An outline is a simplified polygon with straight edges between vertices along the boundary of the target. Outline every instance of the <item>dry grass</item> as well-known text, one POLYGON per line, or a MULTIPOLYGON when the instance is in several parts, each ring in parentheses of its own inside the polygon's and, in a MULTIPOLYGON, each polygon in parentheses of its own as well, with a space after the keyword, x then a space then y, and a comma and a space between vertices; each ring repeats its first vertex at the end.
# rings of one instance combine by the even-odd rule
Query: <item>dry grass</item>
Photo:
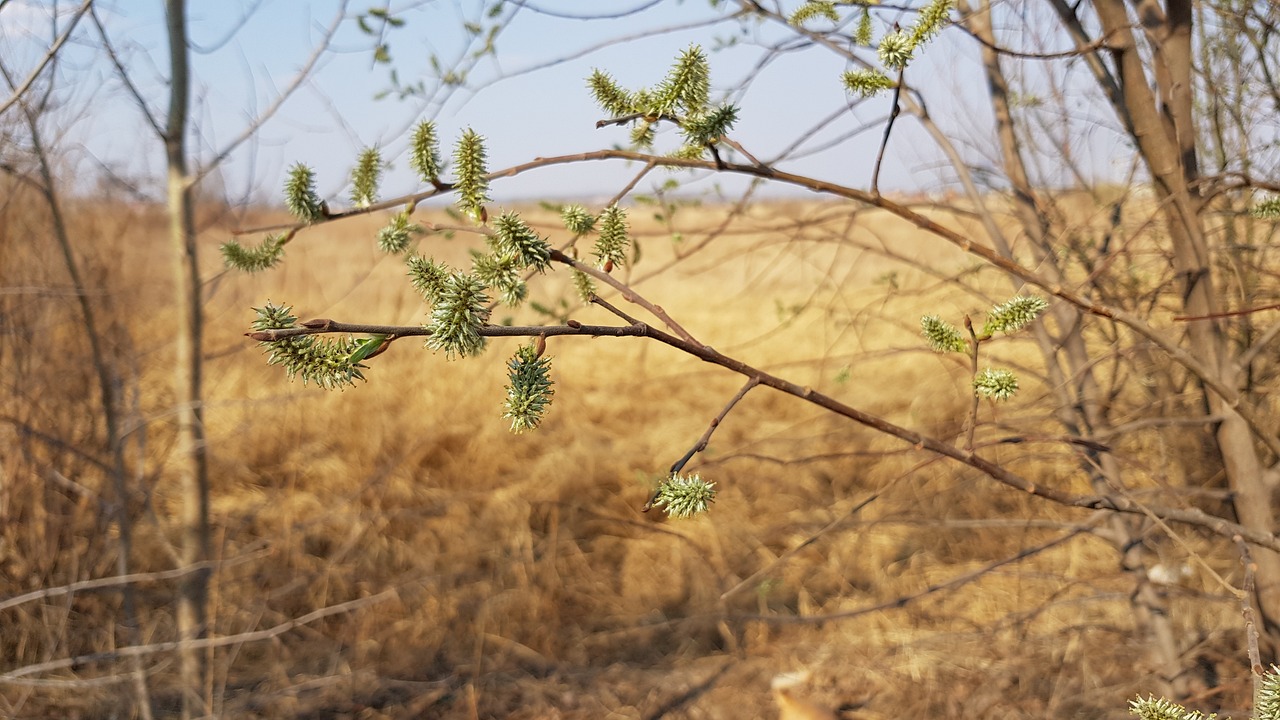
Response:
MULTIPOLYGON (((682 523, 638 512, 658 476, 694 442, 741 379, 658 345, 628 339, 553 340, 557 400, 541 431, 512 437, 499 415, 510 341, 496 341, 481 360, 448 363, 405 339, 373 362, 367 385, 334 394, 288 382, 240 335, 263 300, 288 301, 302 316, 403 324, 423 322, 423 310, 398 261, 375 250, 376 219, 324 226, 298 236, 283 267, 254 277, 220 273, 214 248, 226 235, 214 225, 203 237, 208 281, 207 393, 217 571, 212 609, 216 636, 266 628, 320 608, 394 589, 394 599, 295 629, 273 640, 221 648, 211 655, 218 711, 227 717, 772 718, 769 680, 779 672, 808 668, 807 698, 831 706, 865 702, 858 717, 1116 717, 1153 680, 1128 602, 1129 587, 1113 548, 1088 533, 940 593, 924 591, 1066 533, 1087 516, 1040 503, 764 388, 752 391, 691 465, 722 489, 710 516, 682 523), (845 520, 781 563, 777 559, 843 516, 845 520), (765 574, 725 600, 720 595, 761 570, 765 574)), ((706 344, 905 425, 948 438, 960 433, 967 408, 965 367, 923 349, 916 321, 926 311, 958 319, 1010 294, 1007 281, 885 216, 835 205, 759 205, 709 246, 672 265, 697 240, 673 243, 666 228, 635 214, 644 260, 633 272, 639 287, 706 344)), ((75 306, 63 297, 5 298, 4 444, 0 567, 15 592, 115 574, 109 488, 79 449, 101 458, 99 411, 75 306)), ((76 215, 76 232, 110 324, 110 349, 129 401, 136 571, 170 569, 177 491, 165 469, 171 450, 166 250, 154 212, 83 208, 76 215)), ((1 670, 117 645, 118 594, 85 593, 6 611, 0 625, 1 670)), ((1171 590, 1188 655, 1222 675, 1204 702, 1236 707, 1243 697, 1238 609, 1198 572, 1190 588, 1171 590)), ((125 672, 124 663, 100 663, 58 677, 69 685, 0 685, 1 710, 20 716, 108 717, 131 690, 126 682, 77 688, 75 682, 125 672)), ((1052 428, 1033 346, 1013 339, 994 346, 1003 361, 1025 366, 1023 403, 983 412, 982 438, 1009 434, 995 423, 1052 428)), ((992 447, 986 452, 1036 480, 1087 492, 1069 448, 1039 445, 992 447)), ((1163 468, 1192 466, 1173 434, 1151 434, 1119 443, 1136 487, 1158 487, 1163 468)), ((4 286, 64 287, 57 259, 32 245, 1 241, 4 286)), ((139 586, 144 641, 172 638, 171 582, 139 586)), ((162 704, 172 699, 173 658, 148 657, 153 689, 162 704)), ((718 207, 682 210, 680 231, 689 239, 718 223, 718 207)), ((561 272, 533 284, 534 299, 553 308, 569 291, 561 272)), ((464 263, 468 239, 427 238, 422 250, 464 263)), ((1233 560, 1204 550, 1219 572, 1233 573, 1233 560)), ((580 321, 610 321, 597 309, 573 309, 580 321)), ((551 214, 530 208, 528 218, 550 225, 551 214)), ((525 308, 514 319, 543 321, 525 308)))

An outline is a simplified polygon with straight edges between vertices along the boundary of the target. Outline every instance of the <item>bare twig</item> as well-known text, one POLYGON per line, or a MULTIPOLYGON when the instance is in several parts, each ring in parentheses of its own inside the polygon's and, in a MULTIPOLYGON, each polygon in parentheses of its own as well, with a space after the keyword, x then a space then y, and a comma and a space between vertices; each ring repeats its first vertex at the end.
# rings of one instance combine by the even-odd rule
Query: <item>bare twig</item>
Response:
MULTIPOLYGON (((748 392, 759 384, 759 378, 751 376, 710 422, 707 429, 695 444, 678 460, 669 469, 668 474, 671 478, 679 473, 692 458, 697 453, 705 450, 713 433, 727 415, 748 392)), ((651 510, 658 497, 660 492, 656 490, 641 510, 645 512, 651 510)))
POLYGON ((54 58, 71 35, 84 14, 89 10, 92 5, 93 0, 84 0, 72 16, 67 27, 54 41, 41 59, 23 82, 13 89, 10 98, 0 105, 0 115, 4 114, 7 110, 21 99, 48 65, 54 58))
POLYGON ((774 624, 823 624, 834 621, 845 620, 902 607, 909 603, 939 592, 955 589, 973 582, 1002 567, 1016 563, 1063 544, 1082 534, 1090 533, 1092 526, 1102 521, 1106 513, 1097 513, 1084 524, 1073 529, 1065 534, 1039 545, 1023 549, 1014 555, 991 562, 978 569, 929 586, 915 593, 905 595, 858 609, 822 615, 803 616, 787 615, 763 615, 755 614, 730 616, 732 620, 763 622, 774 624))
MULTIPOLYGON (((971 317, 967 313, 964 317, 964 325, 970 336, 969 358, 970 362, 971 382, 977 379, 978 372, 980 340, 974 328, 971 317)), ((968 417, 966 433, 965 449, 972 452, 973 450, 981 398, 975 390, 972 394, 972 400, 968 417)))
POLYGON ((0 683, 11 684, 24 684, 27 677, 62 670, 72 669, 87 664, 172 652, 181 648, 202 649, 271 639, 308 624, 331 616, 356 610, 392 599, 398 595, 396 589, 389 589, 377 594, 322 608, 263 630, 240 633, 234 635, 122 647, 114 650, 68 658, 63 658, 25 666, 0 675, 0 683))
POLYGON ((196 565, 164 571, 137 573, 80 581, 61 586, 44 588, 1 600, 0 601, 0 612, 33 601, 85 591, 178 578, 194 572, 213 569, 210 563, 202 563, 196 565))
POLYGON ((1256 707, 1261 687, 1261 682, 1264 671, 1259 650, 1259 636, 1256 610, 1253 606, 1257 566, 1253 559, 1248 545, 1241 536, 1234 537, 1244 570, 1243 590, 1239 594, 1244 621, 1248 655, 1253 685, 1254 700, 1256 707))
POLYGON ((763 577, 776 570, 797 553, 809 546, 856 515, 864 508, 881 497, 889 488, 932 463, 937 462, 938 458, 934 457, 921 461, 892 479, 878 490, 857 503, 845 513, 836 517, 824 526, 797 545, 785 551, 766 566, 759 569, 721 594, 718 600, 722 603, 745 588, 753 586, 763 577))
POLYGON ((871 185, 871 195, 880 196, 878 184, 882 165, 893 126, 901 111, 901 94, 904 82, 905 68, 899 68, 897 82, 894 87, 891 110, 886 122, 880 147, 875 161, 871 185))
POLYGON ((571 267, 595 278, 619 291, 624 299, 645 309, 655 316, 682 339, 691 344, 698 344, 697 340, 665 312, 663 308, 645 299, 628 286, 614 278, 610 274, 579 261, 558 250, 552 249, 551 254, 551 259, 571 267))

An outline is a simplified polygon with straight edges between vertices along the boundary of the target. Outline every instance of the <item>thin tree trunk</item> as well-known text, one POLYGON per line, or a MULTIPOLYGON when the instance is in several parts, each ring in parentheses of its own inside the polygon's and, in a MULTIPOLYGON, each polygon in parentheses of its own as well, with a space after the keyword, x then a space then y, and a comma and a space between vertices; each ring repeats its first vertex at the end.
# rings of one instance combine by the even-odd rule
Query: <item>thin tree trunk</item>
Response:
MULTIPOLYGON (((114 519, 119 533, 116 561, 116 573, 123 576, 131 573, 132 538, 132 517, 130 513, 130 494, 127 481, 128 473, 124 442, 121 432, 120 384, 104 345, 97 311, 90 299, 91 294, 84 280, 73 248, 46 148, 40 131, 38 112, 17 95, 15 89, 15 97, 22 107, 40 172, 40 189, 50 212, 54 236, 73 287, 80 311, 97 381, 105 428, 107 449, 111 456, 109 474, 115 499, 114 519)), ((139 636, 137 618, 136 591, 132 583, 122 586, 122 634, 126 645, 137 644, 139 636)), ((149 689, 141 659, 135 657, 131 662, 138 713, 143 720, 149 720, 153 717, 149 689)), ((12 88, 14 83, 5 70, 4 77, 12 88)))
MULTIPOLYGON (((1190 316, 1209 316, 1219 311, 1198 195, 1191 188, 1198 175, 1192 114, 1194 100, 1191 67, 1192 0, 1169 0, 1163 18, 1144 2, 1144 26, 1153 43, 1159 45, 1154 76, 1160 96, 1153 93, 1131 29, 1131 21, 1122 0, 1095 0, 1094 5, 1118 72, 1125 112, 1132 123, 1132 136, 1152 176, 1170 239, 1174 265, 1183 282, 1183 311, 1190 316)), ((1253 530, 1273 533, 1270 491, 1263 480, 1262 463, 1249 426, 1233 407, 1215 394, 1208 393, 1207 404, 1211 412, 1224 418, 1217 428, 1216 438, 1240 523, 1253 530)), ((1239 378, 1229 354, 1229 347, 1217 319, 1187 323, 1188 351, 1213 371, 1219 380, 1231 388, 1239 385, 1239 378)), ((1280 554, 1260 547, 1253 556, 1257 563, 1257 607, 1273 640, 1280 623, 1280 554)))
MULTIPOLYGON (((1034 264, 1047 278, 1060 283, 1064 277, 1051 246, 1050 223, 1040 206, 1027 172, 1009 100, 1008 82, 1002 68, 991 21, 990 0, 981 0, 979 12, 970 13, 966 1, 961 3, 969 29, 982 41, 981 54, 992 104, 1004 171, 1011 185, 1014 213, 1034 252, 1034 264)), ((1057 417, 1069 434, 1088 440, 1110 427, 1100 401, 1102 394, 1083 334, 1079 309, 1060 302, 1051 310, 1061 337, 1053 339, 1044 327, 1037 325, 1034 332, 1049 374, 1050 383, 1059 396, 1057 417)), ((1143 560, 1144 548, 1137 540, 1136 522, 1117 513, 1108 522, 1108 538, 1122 557, 1122 568, 1132 576, 1136 590, 1130 601, 1138 630, 1146 637, 1152 657, 1166 686, 1154 689, 1165 697, 1183 698, 1188 694, 1167 601, 1150 583, 1143 560)), ((1120 465, 1110 453, 1092 451, 1080 462, 1095 490, 1104 495, 1123 485, 1120 465)))
MULTIPOLYGON (((171 239, 173 244, 174 293, 179 314, 176 338, 176 386, 178 438, 177 467, 182 503, 179 520, 181 528, 180 558, 185 567, 206 562, 210 555, 208 519, 209 498, 205 433, 203 425, 202 386, 202 302, 194 224, 192 191, 185 148, 189 99, 189 69, 184 0, 166 0, 166 16, 170 50, 171 88, 165 140, 168 175, 168 200, 171 239)), ((180 672, 183 696, 182 718, 205 716, 210 710, 205 688, 207 672, 201 652, 188 644, 207 635, 206 623, 209 571, 200 571, 188 574, 180 586, 177 613, 178 638, 186 644, 180 652, 180 672)))

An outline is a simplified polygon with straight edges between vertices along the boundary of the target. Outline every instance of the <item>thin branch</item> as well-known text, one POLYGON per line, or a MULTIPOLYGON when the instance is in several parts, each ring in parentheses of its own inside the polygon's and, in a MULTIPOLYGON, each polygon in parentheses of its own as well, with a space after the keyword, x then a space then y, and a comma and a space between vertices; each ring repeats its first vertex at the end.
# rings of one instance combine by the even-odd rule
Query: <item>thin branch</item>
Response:
MULTIPOLYGON (((1006 257, 988 246, 974 242, 967 233, 941 224, 907 206, 870 192, 768 167, 730 163, 717 164, 707 160, 660 156, 631 151, 610 149, 574 154, 539 158, 487 175, 489 180, 511 177, 540 168, 591 161, 622 160, 653 163, 657 166, 727 172, 770 180, 807 189, 822 194, 858 201, 884 210, 1017 278, 1075 306, 1086 313, 1118 322, 1152 343, 1189 371, 1247 423, 1252 431, 1275 455, 1280 456, 1280 439, 1271 423, 1245 402, 1242 394, 1227 384, 1165 331, 1157 330, 1138 315, 1125 309, 1101 304, 1006 257)), ((317 225, 343 218, 396 207, 411 201, 422 201, 446 190, 434 189, 390 200, 366 208, 333 215, 317 225)), ((623 291, 625 286, 603 273, 574 261, 560 253, 573 266, 623 291)), ((288 227, 301 229, 308 226, 298 223, 288 227)), ((238 231, 240 235, 263 229, 238 231)))
POLYGON ((864 507, 879 499, 890 487, 940 459, 935 457, 921 461, 892 479, 879 489, 851 507, 846 513, 838 516, 800 543, 784 552, 764 567, 757 570, 720 595, 719 599, 722 603, 745 588, 753 586, 762 578, 780 567, 793 556, 859 513, 864 507))
MULTIPOLYGON (((520 327, 486 326, 478 331, 485 337, 526 337, 571 335, 605 337, 645 337, 662 343, 702 360, 722 367, 749 378, 758 378, 759 383, 798 398, 886 435, 898 438, 920 450, 943 456, 978 470, 993 480, 1009 487, 1063 506, 1140 515, 1153 515, 1165 521, 1197 526, 1227 538, 1239 535, 1251 543, 1280 552, 1280 538, 1273 534, 1252 529, 1194 508, 1176 508, 1142 505, 1125 496, 1105 495, 1074 495, 1054 487, 1035 483, 996 462, 933 437, 929 437, 848 405, 830 396, 766 372, 717 351, 713 348, 680 338, 648 325, 614 326, 589 326, 572 321, 564 326, 528 326, 520 327)), ((273 339, 325 332, 344 332, 378 334, 423 335, 430 333, 423 327, 349 324, 328 320, 306 322, 303 327, 246 334, 255 339, 273 339)))
POLYGON ((212 570, 212 565, 207 562, 165 571, 138 573, 80 581, 57 587, 44 588, 5 599, 0 600, 0 612, 30 602, 84 591, 115 587, 139 583, 167 580, 184 576, 194 572, 212 570))
MULTIPOLYGON (((705 450, 713 433, 728 414, 747 393, 759 384, 759 379, 753 376, 749 378, 737 392, 711 421, 706 430, 699 439, 680 459, 673 463, 668 472, 668 476, 675 477, 697 453, 705 450)), ((660 492, 656 490, 641 510, 645 512, 650 510, 659 497, 660 492)))
POLYGON ((1014 564, 1063 544, 1080 535, 1091 533, 1090 526, 1101 521, 1105 513, 1094 514, 1086 524, 1075 528, 1063 535, 1042 544, 1021 550, 1014 555, 990 563, 978 569, 943 582, 931 585, 915 593, 904 595, 876 604, 852 610, 822 615, 806 616, 772 616, 755 614, 730 616, 733 620, 762 622, 774 624, 823 624, 834 621, 850 619, 865 615, 903 607, 909 603, 939 592, 955 589, 971 583, 1005 566, 1014 564))
POLYGON ((94 10, 90 16, 98 32, 102 45, 118 76, 121 81, 157 137, 163 138, 165 133, 163 126, 153 113, 138 88, 134 84, 109 39, 105 28, 94 10))
MULTIPOLYGON (((970 376, 971 385, 977 378, 979 370, 979 356, 980 340, 974 328, 971 317, 967 313, 964 317, 964 325, 970 336, 970 346, 969 355, 971 378, 970 376)), ((965 448, 972 453, 973 450, 981 398, 974 389, 967 422, 965 448)))
POLYGON ((897 82, 894 87, 891 110, 886 121, 881 143, 875 162, 871 184, 871 192, 875 197, 880 195, 878 185, 882 164, 886 153, 888 144, 894 124, 901 111, 901 92, 904 84, 905 74, 905 67, 899 68, 897 82))
POLYGON ((171 652, 183 648, 200 649, 220 647, 272 639, 297 628, 331 616, 356 610, 392 599, 398 595, 396 589, 389 589, 375 595, 357 599, 322 608, 264 630, 246 632, 233 635, 123 647, 114 650, 48 661, 25 666, 0 675, 0 683, 25 685, 24 678, 54 671, 72 669, 88 664, 171 652))
POLYGON ((290 82, 264 111, 245 126, 240 135, 228 143, 219 153, 192 176, 190 182, 196 182, 217 168, 237 148, 256 134, 263 124, 276 114, 283 105, 310 76, 315 66, 322 56, 326 52, 346 15, 346 10, 349 0, 342 0, 334 14, 334 18, 323 34, 307 60, 294 76, 290 82))
POLYGON ((93 0, 84 0, 72 17, 66 29, 55 40, 40 61, 23 82, 14 89, 10 98, 0 105, 0 116, 22 98, 69 38, 84 14, 91 8, 93 0))
POLYGON ((739 390, 725 405, 717 416, 713 418, 705 432, 688 452, 671 466, 669 473, 674 475, 680 472, 694 455, 706 449, 709 439, 722 421, 743 397, 753 388, 759 384, 758 378, 750 377, 739 390))
POLYGON ((1256 577, 1257 565, 1252 559, 1248 544, 1240 536, 1234 538, 1244 570, 1244 577, 1242 590, 1239 595, 1242 613, 1245 623, 1245 631, 1248 655, 1254 691, 1255 705, 1257 701, 1264 671, 1259 649, 1259 633, 1257 627, 1257 614, 1253 604, 1256 588, 1256 577))
POLYGON ((623 299, 644 308, 665 324, 682 339, 692 344, 698 344, 697 340, 672 318, 665 311, 662 307, 652 303, 625 284, 614 278, 608 273, 579 261, 556 249, 551 249, 551 259, 566 265, 595 278, 619 291, 622 295, 623 299))

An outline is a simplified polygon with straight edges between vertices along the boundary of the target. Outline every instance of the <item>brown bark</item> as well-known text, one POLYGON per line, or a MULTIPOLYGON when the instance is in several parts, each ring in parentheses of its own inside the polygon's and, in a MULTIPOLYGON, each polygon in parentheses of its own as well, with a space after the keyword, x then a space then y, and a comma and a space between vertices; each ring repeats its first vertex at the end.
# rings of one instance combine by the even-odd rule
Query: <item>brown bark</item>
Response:
MULTIPOLYGON (((1195 151, 1194 100, 1191 70, 1192 0, 1168 0, 1163 17, 1155 13, 1147 1, 1138 4, 1141 21, 1150 41, 1156 46, 1154 75, 1160 98, 1153 93, 1132 31, 1130 19, 1122 0, 1095 0, 1094 4, 1119 75, 1124 114, 1132 121, 1132 136, 1152 176, 1163 211, 1174 265, 1183 283, 1183 311, 1190 316, 1207 316, 1219 312, 1198 196, 1191 190, 1198 173, 1195 151)), ((1252 431, 1232 406, 1214 393, 1206 393, 1209 410, 1224 417, 1217 430, 1216 437, 1240 524, 1260 532, 1273 533, 1270 492, 1263 480, 1262 464, 1252 431)), ((1187 349, 1229 387, 1236 388, 1240 381, 1228 354, 1229 346, 1216 319, 1188 323, 1187 349)), ((1258 563, 1257 602, 1266 628, 1274 634, 1280 620, 1280 554, 1260 548, 1254 557, 1258 563)))

